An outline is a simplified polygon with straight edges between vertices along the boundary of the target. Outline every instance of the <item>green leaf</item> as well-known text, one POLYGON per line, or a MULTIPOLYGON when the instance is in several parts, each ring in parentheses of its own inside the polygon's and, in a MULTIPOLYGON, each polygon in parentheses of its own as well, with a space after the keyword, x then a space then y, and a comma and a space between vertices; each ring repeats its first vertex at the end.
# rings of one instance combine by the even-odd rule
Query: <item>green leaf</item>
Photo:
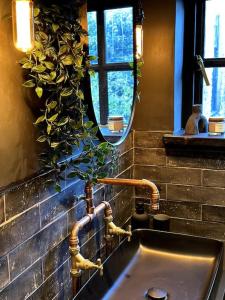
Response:
POLYGON ((100 144, 99 143, 98 147, 100 150, 104 150, 108 149, 109 145, 108 142, 104 142, 100 144))
POLYGON ((58 142, 55 142, 51 143, 51 148, 56 148, 61 144, 58 142))
POLYGON ((88 151, 92 148, 91 147, 90 145, 86 145, 83 147, 83 151, 87 152, 88 151))
POLYGON ((40 64, 41 65, 38 65, 32 68, 32 70, 33 72, 42 73, 46 70, 46 67, 45 66, 40 64))
POLYGON ((71 95, 72 95, 73 91, 73 88, 65 88, 61 91, 60 95, 63 97, 67 97, 71 95))
POLYGON ((34 44, 36 49, 43 49, 43 46, 41 42, 39 41, 35 41, 34 44))
POLYGON ((22 65, 30 61, 29 60, 27 57, 25 57, 20 60, 19 61, 20 64, 22 65))
POLYGON ((56 71, 52 71, 50 74, 51 79, 54 80, 55 79, 57 74, 56 71))
POLYGON ((98 59, 97 58, 96 56, 90 56, 88 57, 90 61, 94 61, 98 59))
POLYGON ((52 102, 47 105, 47 106, 50 110, 55 108, 57 105, 57 101, 52 101, 52 102))
POLYGON ((57 32, 58 28, 59 30, 59 25, 58 24, 54 24, 53 22, 52 27, 53 31, 56 32, 57 32))
POLYGON ((75 60, 75 62, 74 62, 77 67, 81 67, 82 65, 83 57, 81 56, 77 56, 75 60))
POLYGON ((38 50, 33 53, 37 56, 35 57, 38 57, 40 61, 42 61, 46 59, 46 55, 45 55, 40 51, 38 50))
POLYGON ((95 76, 95 74, 96 74, 94 70, 90 69, 88 72, 90 76, 95 76))
POLYGON ((72 55, 68 55, 66 56, 62 59, 62 63, 65 65, 73 65, 74 61, 74 59, 72 55))
POLYGON ((52 70, 56 67, 55 66, 52 62, 46 61, 44 63, 47 68, 51 70, 52 70))
POLYGON ((78 173, 77 175, 77 172, 73 172, 75 171, 71 172, 66 176, 69 178, 73 178, 77 177, 78 173))
POLYGON ((76 92, 77 97, 81 99, 82 100, 84 100, 84 95, 82 91, 83 90, 78 90, 77 94, 76 92))
POLYGON ((47 120, 50 122, 53 122, 57 119, 58 115, 58 114, 59 113, 55 114, 47 120))
POLYGON ((34 9, 33 15, 34 13, 34 17, 37 17, 40 13, 40 9, 36 7, 34 9))
POLYGON ((89 129, 95 124, 91 121, 87 121, 89 122, 84 123, 84 127, 87 129, 89 129))
POLYGON ((41 116, 36 120, 34 124, 36 125, 42 122, 46 119, 45 116, 46 115, 43 115, 41 116))
POLYGON ((47 129, 47 134, 49 135, 50 134, 52 129, 52 125, 50 124, 48 124, 47 129))
POLYGON ((31 88, 35 87, 35 84, 33 80, 29 80, 23 83, 23 85, 24 87, 31 88))
POLYGON ((60 193, 61 191, 61 186, 59 184, 55 184, 55 191, 60 193))
POLYGON ((47 40, 48 40, 48 35, 44 32, 40 31, 38 32, 37 32, 42 39, 47 40))
POLYGON ((72 34, 70 33, 64 33, 63 35, 63 39, 66 40, 72 40, 72 34))
POLYGON ((22 68, 27 69, 31 69, 33 66, 34 65, 30 62, 28 62, 24 64, 23 63, 22 68))
POLYGON ((43 89, 41 87, 37 87, 35 90, 36 93, 39 98, 41 98, 43 94, 43 89))
POLYGON ((64 45, 60 47, 59 51, 59 55, 61 55, 65 53, 69 50, 69 47, 66 45, 64 45))
POLYGON ((64 81, 65 80, 65 76, 62 74, 58 76, 56 82, 56 83, 60 83, 64 81))
POLYGON ((40 80, 45 81, 43 82, 47 81, 51 82, 52 80, 51 76, 47 74, 40 74, 42 75, 39 74, 38 76, 40 80))
POLYGON ((47 139, 48 138, 44 135, 40 136, 37 140, 37 141, 42 143, 46 141, 47 139))
POLYGON ((63 117, 57 124, 58 126, 62 126, 68 123, 69 119, 68 117, 63 117))

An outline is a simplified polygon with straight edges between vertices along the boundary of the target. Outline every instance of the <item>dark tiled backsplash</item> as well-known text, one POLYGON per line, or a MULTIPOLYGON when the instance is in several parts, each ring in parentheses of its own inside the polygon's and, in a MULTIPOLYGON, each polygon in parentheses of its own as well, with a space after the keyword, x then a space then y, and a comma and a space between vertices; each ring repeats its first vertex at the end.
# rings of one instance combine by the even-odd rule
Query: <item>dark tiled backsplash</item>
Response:
MULTIPOLYGON (((44 176, 40 176, 14 189, 3 191, 0 202, 0 300, 21 299, 27 298, 32 300, 41 299, 48 300, 71 299, 70 261, 68 247, 68 237, 73 223, 85 215, 85 202, 82 198, 84 184, 81 180, 65 182, 63 193, 56 194, 53 189, 44 187, 44 176)), ((165 149, 162 140, 164 132, 143 132, 137 131, 129 136, 125 144, 119 147, 121 156, 118 166, 119 176, 125 178, 145 178, 154 181, 160 190, 160 212, 171 216, 171 231, 186 233, 225 240, 225 153, 194 153, 190 151, 172 150, 165 149)), ((134 188, 127 188, 107 185, 95 187, 94 201, 97 206, 103 199, 110 201, 115 221, 118 225, 123 226, 131 216, 133 203, 132 198, 141 199, 148 203, 149 194, 146 189, 134 188)), ((103 222, 101 215, 94 222, 82 229, 79 235, 82 255, 94 260, 98 257, 106 258, 103 222)), ((88 279, 92 273, 84 272, 81 279, 83 285, 88 279)), ((114 239, 114 246, 118 245, 118 239, 114 239)))
MULTIPOLYGON (((0 300, 23 299, 27 298, 32 300, 39 299, 49 300, 54 299, 71 299, 71 288, 69 247, 68 238, 72 225, 86 214, 86 204, 82 197, 84 193, 84 182, 79 180, 75 181, 70 180, 63 184, 63 190, 60 194, 56 194, 53 187, 45 187, 44 183, 46 176, 42 175, 16 186, 10 187, 2 191, 0 198, 0 300)), ((121 187, 103 186, 96 186, 94 196, 94 200, 96 207, 103 199, 111 202, 116 224, 123 226, 132 213, 133 189, 121 187)), ((106 256, 102 215, 98 217, 90 226, 86 226, 79 234, 81 251, 88 259, 96 258, 99 254, 104 260, 106 256)), ((119 147, 121 157, 118 166, 118 176, 131 178, 133 173, 133 134, 131 133, 126 142, 119 147)), ((84 272, 81 279, 84 284, 90 276, 89 272, 84 272)), ((119 242, 116 238, 115 245, 119 242)))
MULTIPOLYGON (((225 241, 225 151, 210 151, 198 150, 192 151, 184 149, 165 149, 163 142, 163 135, 169 132, 149 132, 135 131, 134 136, 134 144, 135 154, 134 163, 134 177, 150 179, 156 183, 160 190, 161 199, 160 204, 160 212, 168 214, 172 218, 171 223, 172 231, 192 234, 219 239, 225 241)), ((136 195, 136 199, 142 199, 146 200, 147 196, 146 192, 139 189, 135 189, 136 195)))

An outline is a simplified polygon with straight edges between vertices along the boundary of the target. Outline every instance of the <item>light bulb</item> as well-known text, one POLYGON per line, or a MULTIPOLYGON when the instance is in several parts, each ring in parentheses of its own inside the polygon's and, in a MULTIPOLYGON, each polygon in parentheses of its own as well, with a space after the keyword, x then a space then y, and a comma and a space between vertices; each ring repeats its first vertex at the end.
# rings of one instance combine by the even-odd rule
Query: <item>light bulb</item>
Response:
POLYGON ((14 44, 17 49, 23 52, 26 52, 32 49, 34 45, 34 34, 33 13, 33 1, 31 0, 13 0, 12 4, 12 8, 13 30, 13 34, 14 44))
POLYGON ((136 25, 136 58, 139 59, 143 57, 143 26, 141 25, 136 25))

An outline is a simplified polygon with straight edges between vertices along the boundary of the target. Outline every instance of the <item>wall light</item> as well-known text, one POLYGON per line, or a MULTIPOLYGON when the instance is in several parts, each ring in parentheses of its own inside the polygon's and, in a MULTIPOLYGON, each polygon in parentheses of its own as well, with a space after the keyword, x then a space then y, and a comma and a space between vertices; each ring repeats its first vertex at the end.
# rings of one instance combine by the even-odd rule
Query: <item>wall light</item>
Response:
POLYGON ((136 15, 135 27, 136 35, 136 57, 138 60, 142 58, 143 56, 143 31, 144 13, 143 8, 141 2, 142 1, 138 1, 138 5, 136 15))
POLYGON ((139 24, 137 24, 135 30, 136 28, 136 57, 137 59, 141 59, 143 56, 143 26, 139 24))
POLYGON ((13 38, 15 47, 19 50, 23 52, 26 52, 32 49, 34 44, 34 34, 33 13, 33 0, 13 0, 12 3, 12 9, 13 31, 13 38))

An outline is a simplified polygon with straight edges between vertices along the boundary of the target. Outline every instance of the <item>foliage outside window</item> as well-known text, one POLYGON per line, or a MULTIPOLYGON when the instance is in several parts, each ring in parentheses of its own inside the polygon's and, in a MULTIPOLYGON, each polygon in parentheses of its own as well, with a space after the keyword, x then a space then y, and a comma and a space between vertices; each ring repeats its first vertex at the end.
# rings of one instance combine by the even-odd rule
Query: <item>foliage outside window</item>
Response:
POLYGON ((46 7, 40 6, 35 8, 35 46, 33 50, 27 53, 20 63, 25 72, 25 81, 23 85, 28 88, 34 88, 39 99, 40 109, 40 115, 34 124, 39 128, 40 134, 38 138, 38 142, 45 144, 44 150, 40 157, 45 169, 54 171, 55 177, 51 182, 55 182, 56 190, 60 191, 60 181, 65 179, 65 174, 70 178, 77 177, 89 181, 96 181, 97 178, 107 176, 103 171, 109 155, 114 159, 114 153, 112 147, 107 143, 102 143, 98 144, 96 137, 97 128, 93 127, 93 122, 87 120, 86 115, 86 110, 85 99, 82 87, 82 83, 90 70, 90 59, 80 39, 87 34, 82 28, 77 18, 77 7, 74 3, 73 6, 66 7, 65 5, 46 7))
POLYGON ((203 107, 203 113, 206 117, 215 116, 220 116, 225 117, 225 38, 224 40, 225 32, 225 0, 213 0, 209 1, 203 0, 205 1, 197 1, 197 11, 196 50, 196 54, 202 55, 205 65, 207 74, 210 82, 210 86, 206 86, 206 85, 199 76, 196 76, 195 83, 195 102, 202 101, 203 107))

